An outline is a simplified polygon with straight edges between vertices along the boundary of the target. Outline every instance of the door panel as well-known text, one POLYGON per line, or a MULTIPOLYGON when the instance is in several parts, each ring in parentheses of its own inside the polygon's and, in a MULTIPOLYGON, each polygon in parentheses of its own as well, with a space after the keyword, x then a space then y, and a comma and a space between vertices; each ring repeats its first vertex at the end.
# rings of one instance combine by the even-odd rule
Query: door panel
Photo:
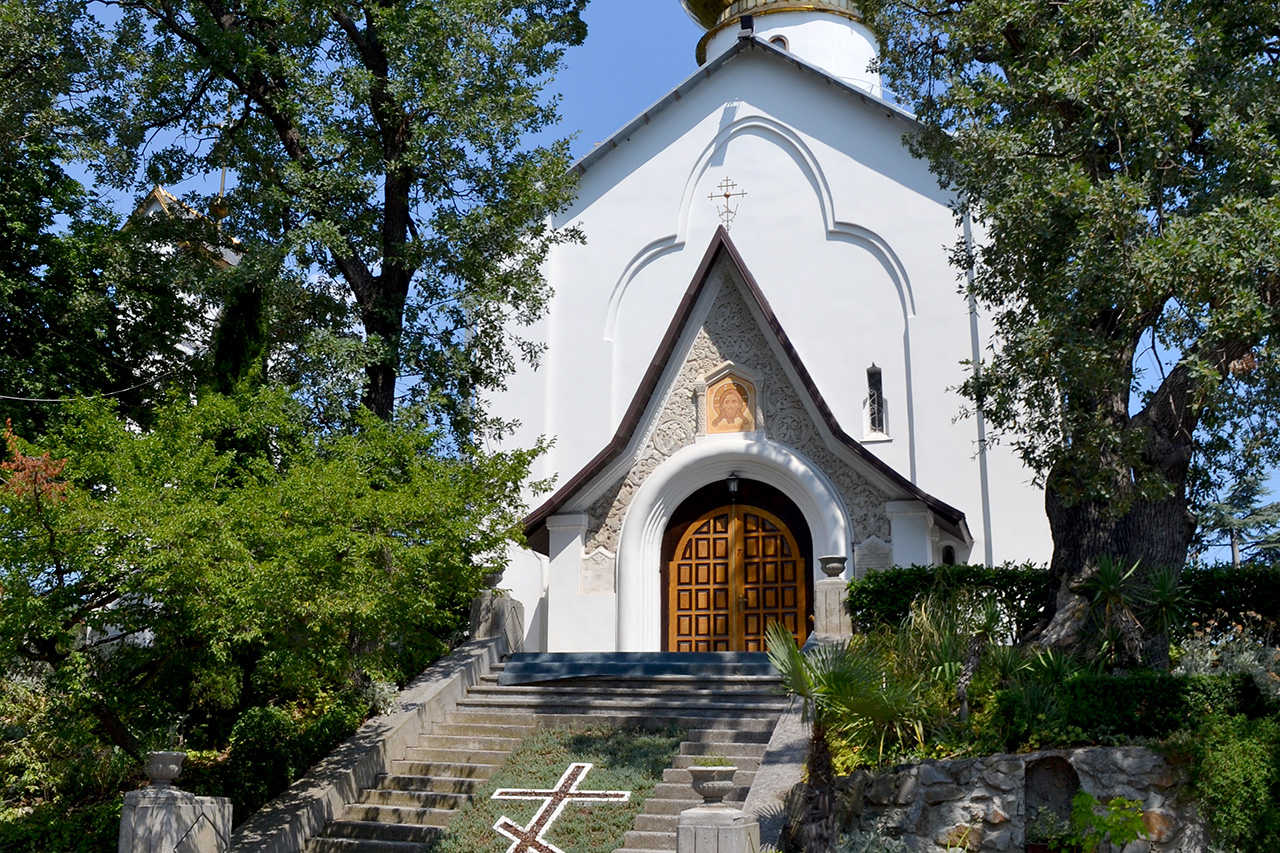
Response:
POLYGON ((776 516, 756 507, 733 505, 712 510, 689 525, 675 549, 675 558, 668 566, 668 651, 764 651, 764 631, 771 621, 781 621, 801 644, 807 636, 807 603, 805 565, 793 534, 776 516))

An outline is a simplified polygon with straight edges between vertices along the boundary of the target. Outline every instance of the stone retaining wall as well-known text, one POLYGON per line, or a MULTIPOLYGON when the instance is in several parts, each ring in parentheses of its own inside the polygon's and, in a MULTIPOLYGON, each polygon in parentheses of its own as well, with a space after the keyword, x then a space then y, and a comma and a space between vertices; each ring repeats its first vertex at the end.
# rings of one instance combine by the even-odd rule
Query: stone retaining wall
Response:
POLYGON ((999 755, 960 760, 922 762, 875 774, 861 772, 839 780, 839 805, 845 826, 877 829, 883 835, 900 838, 915 853, 941 853, 948 850, 989 851, 1023 851, 1027 820, 1042 806, 1067 817, 1071 797, 1081 788, 1104 803, 1115 796, 1140 801, 1149 839, 1126 844, 1122 853, 1200 853, 1208 848, 1206 834, 1185 791, 1185 769, 1146 747, 1119 747, 1055 750, 1019 755, 999 755))

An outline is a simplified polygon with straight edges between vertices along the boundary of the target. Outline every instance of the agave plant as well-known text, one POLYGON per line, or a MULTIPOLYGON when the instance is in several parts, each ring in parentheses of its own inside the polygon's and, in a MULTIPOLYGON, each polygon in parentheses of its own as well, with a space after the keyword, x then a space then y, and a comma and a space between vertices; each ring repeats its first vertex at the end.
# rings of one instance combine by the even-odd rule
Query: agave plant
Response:
POLYGON ((1136 612, 1142 602, 1133 578, 1139 567, 1139 562, 1127 568, 1121 561, 1104 556, 1099 558, 1092 574, 1075 587, 1075 591, 1090 598, 1093 612, 1101 623, 1103 631, 1114 629, 1117 641, 1114 648, 1117 663, 1124 667, 1133 667, 1141 662, 1143 629, 1136 612))

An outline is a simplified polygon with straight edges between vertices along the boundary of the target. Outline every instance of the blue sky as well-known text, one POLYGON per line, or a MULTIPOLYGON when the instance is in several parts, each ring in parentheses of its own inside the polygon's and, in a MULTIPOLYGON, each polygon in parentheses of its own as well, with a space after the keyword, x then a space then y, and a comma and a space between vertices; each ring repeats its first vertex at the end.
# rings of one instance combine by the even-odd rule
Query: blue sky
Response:
POLYGON ((694 50, 703 31, 687 16, 678 0, 643 0, 639 3, 625 3, 620 0, 592 0, 585 13, 589 34, 584 44, 566 52, 565 67, 550 88, 561 95, 562 135, 578 133, 572 147, 575 159, 588 153, 596 142, 603 141, 697 69, 694 50))

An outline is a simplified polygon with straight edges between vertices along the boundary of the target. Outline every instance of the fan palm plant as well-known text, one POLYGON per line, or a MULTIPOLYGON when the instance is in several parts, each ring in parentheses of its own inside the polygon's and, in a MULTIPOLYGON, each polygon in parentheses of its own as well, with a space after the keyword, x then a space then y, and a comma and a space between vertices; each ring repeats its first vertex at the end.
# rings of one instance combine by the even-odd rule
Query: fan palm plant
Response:
POLYGON ((784 690, 802 703, 802 719, 811 726, 805 797, 804 848, 809 853, 829 853, 836 841, 834 806, 834 767, 830 737, 836 730, 850 735, 868 751, 874 746, 881 760, 888 744, 895 742, 923 742, 924 724, 917 697, 918 684, 907 684, 887 667, 885 659, 869 644, 841 644, 819 645, 804 653, 797 647, 791 634, 779 623, 770 623, 766 635, 769 658, 781 676, 784 690))

